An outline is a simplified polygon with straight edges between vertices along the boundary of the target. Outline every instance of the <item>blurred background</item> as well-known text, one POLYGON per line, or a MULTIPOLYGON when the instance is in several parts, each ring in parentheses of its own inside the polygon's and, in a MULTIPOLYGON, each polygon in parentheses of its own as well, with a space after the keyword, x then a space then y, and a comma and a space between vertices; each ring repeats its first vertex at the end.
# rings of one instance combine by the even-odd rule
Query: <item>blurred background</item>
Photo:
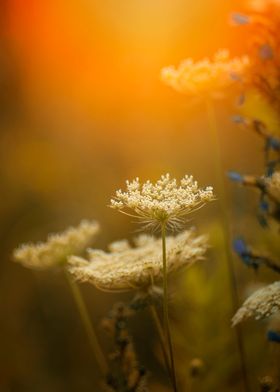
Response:
MULTIPOLYGON (((0 0, 0 182, 2 201, 0 207, 1 264, 0 285, 1 348, 0 359, 0 388, 2 392, 71 391, 98 391, 98 373, 66 282, 61 275, 27 270, 11 261, 12 250, 20 243, 45 239, 48 233, 62 230, 70 225, 76 225, 83 218, 98 219, 103 229, 95 245, 102 248, 110 241, 135 235, 135 226, 130 219, 107 208, 111 195, 128 179, 136 177, 153 180, 163 173, 169 172, 177 177, 192 173, 201 185, 215 185, 214 165, 205 107, 202 102, 194 102, 164 86, 159 79, 160 68, 177 63, 187 57, 199 58, 212 55, 218 48, 229 48, 233 56, 246 52, 246 44, 241 32, 228 24, 230 12, 242 9, 241 1, 205 0, 102 0, 41 0, 0 0)), ((199 232, 210 232, 212 248, 206 261, 187 272, 178 305, 172 313, 178 369, 182 382, 182 391, 187 390, 190 360, 197 357, 205 362, 205 371, 193 391, 239 391, 241 387, 234 333, 230 327, 232 312, 226 263, 215 248, 220 239, 216 205, 212 203, 192 218, 188 224, 197 226, 199 232)), ((219 130, 224 170, 234 169, 260 175, 263 167, 262 143, 256 136, 235 126, 230 119, 235 110, 236 96, 230 95, 215 104, 219 130)), ((149 315, 144 313, 131 326, 140 363, 148 369, 151 391, 168 391, 168 382, 164 370, 158 361, 157 341, 149 315)), ((250 240, 264 234, 257 226, 254 214, 257 199, 226 182, 232 234, 245 233, 250 240)), ((246 347, 250 375, 253 385, 270 364, 270 348, 264 338, 265 325, 247 323, 246 347)), ((99 327, 100 322, 115 301, 126 300, 127 296, 101 293, 85 283, 81 287, 102 341, 109 351, 110 346, 99 327)), ((242 299, 247 295, 247 283, 254 283, 256 277, 235 259, 242 299)), ((259 101, 255 99, 249 110, 258 110, 259 101)), ((272 118, 272 128, 279 124, 272 118)))

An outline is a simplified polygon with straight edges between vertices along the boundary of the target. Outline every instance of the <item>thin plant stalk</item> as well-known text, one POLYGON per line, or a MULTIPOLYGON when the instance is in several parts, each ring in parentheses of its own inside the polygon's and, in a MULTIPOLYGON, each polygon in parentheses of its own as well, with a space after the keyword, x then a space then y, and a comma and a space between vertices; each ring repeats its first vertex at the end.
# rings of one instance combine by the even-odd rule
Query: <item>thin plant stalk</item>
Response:
MULTIPOLYGON (((230 250, 231 246, 231 240, 227 210, 226 192, 224 182, 224 175, 222 165, 222 160, 216 119, 215 112, 212 100, 208 99, 206 103, 210 135, 212 139, 212 147, 214 160, 216 180, 217 182, 217 187, 219 194, 219 201, 221 221, 220 220, 223 236, 223 246, 228 268, 230 283, 230 289, 232 302, 233 314, 239 306, 239 299, 236 279, 232 255, 230 250)), ((237 343, 239 355, 241 371, 243 381, 244 391, 249 392, 250 390, 246 364, 244 344, 241 327, 237 326, 235 329, 237 343)))
POLYGON ((65 271, 65 275, 68 282, 75 302, 78 310, 87 335, 96 360, 101 371, 104 376, 106 376, 108 372, 108 367, 107 362, 100 345, 92 323, 90 319, 88 311, 79 288, 76 282, 75 282, 67 271, 65 271))
POLYGON ((149 307, 150 313, 158 333, 159 338, 162 351, 166 368, 168 372, 172 385, 173 383, 173 377, 171 372, 170 361, 167 350, 166 351, 165 340, 164 331, 163 331, 160 319, 154 305, 150 305, 149 307))
POLYGON ((161 226, 162 248, 163 273, 163 308, 164 324, 166 335, 170 360, 172 377, 173 381, 173 386, 174 392, 177 392, 177 385, 175 367, 175 363, 173 351, 173 347, 171 334, 169 321, 168 306, 168 298, 167 267, 166 244, 166 222, 162 222, 161 226))

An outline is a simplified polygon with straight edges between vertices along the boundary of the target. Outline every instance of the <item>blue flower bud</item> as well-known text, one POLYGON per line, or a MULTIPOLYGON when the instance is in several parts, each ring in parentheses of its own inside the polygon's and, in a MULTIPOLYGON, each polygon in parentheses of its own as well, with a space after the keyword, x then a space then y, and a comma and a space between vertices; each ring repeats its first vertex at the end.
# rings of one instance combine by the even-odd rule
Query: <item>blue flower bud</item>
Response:
POLYGON ((234 171, 230 171, 229 173, 228 171, 228 176, 232 181, 239 182, 243 182, 243 176, 239 173, 234 171))
POLYGON ((279 332, 272 330, 268 330, 267 335, 267 340, 271 342, 278 343, 280 343, 280 332, 279 332))

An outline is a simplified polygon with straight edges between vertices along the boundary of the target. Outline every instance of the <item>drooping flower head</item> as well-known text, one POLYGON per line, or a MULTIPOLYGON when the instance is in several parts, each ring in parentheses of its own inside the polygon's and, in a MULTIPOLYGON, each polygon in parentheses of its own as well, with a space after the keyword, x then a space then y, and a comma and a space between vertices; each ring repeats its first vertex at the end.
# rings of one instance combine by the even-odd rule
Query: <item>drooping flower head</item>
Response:
POLYGON ((266 318, 280 312, 280 281, 277 281, 256 291, 248 298, 237 312, 233 318, 232 321, 233 326, 251 317, 255 317, 256 320, 266 318))
MULTIPOLYGON (((135 289, 143 289, 161 281, 162 274, 161 240, 152 236, 140 235, 134 239, 134 243, 132 247, 127 240, 118 241, 109 245, 109 252, 105 252, 101 250, 89 250, 89 260, 80 257, 70 256, 68 263, 68 270, 77 280, 91 283, 101 290, 108 291, 127 291, 135 289)), ((208 246, 206 236, 195 236, 194 230, 187 230, 175 236, 167 236, 167 272, 169 275, 204 258, 205 253, 208 246)))
POLYGON ((50 235, 47 241, 36 244, 23 244, 13 252, 14 260, 24 265, 24 266, 32 269, 43 270, 62 265, 66 263, 68 255, 80 255, 91 245, 99 230, 99 224, 95 221, 90 221, 84 220, 76 227, 71 227, 65 231, 59 234, 54 234, 50 235))
POLYGON ((183 61, 180 64, 177 68, 173 66, 165 67, 161 70, 161 80, 166 84, 173 88, 177 91, 188 95, 207 96, 218 97, 225 88, 233 85, 236 80, 241 80, 245 70, 249 64, 249 60, 247 56, 230 59, 228 50, 220 50, 215 55, 212 61, 207 58, 196 62, 195 62, 190 58, 183 61))
POLYGON ((126 182, 127 187, 125 191, 120 190, 116 191, 116 196, 111 201, 111 207, 134 217, 139 218, 141 222, 145 224, 149 227, 157 227, 164 223, 173 229, 175 229, 182 224, 186 215, 204 205, 205 203, 214 199, 213 188, 209 186, 204 189, 199 188, 197 183, 192 176, 186 176, 181 179, 179 185, 176 179, 171 178, 169 174, 160 176, 162 177, 154 183, 148 181, 141 184, 138 177, 131 182, 126 182))

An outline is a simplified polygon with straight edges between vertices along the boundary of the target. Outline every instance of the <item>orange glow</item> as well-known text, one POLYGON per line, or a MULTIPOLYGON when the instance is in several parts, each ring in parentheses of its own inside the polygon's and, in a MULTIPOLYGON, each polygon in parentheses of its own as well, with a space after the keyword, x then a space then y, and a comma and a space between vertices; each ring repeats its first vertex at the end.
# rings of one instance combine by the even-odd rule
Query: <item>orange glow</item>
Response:
POLYGON ((162 66, 175 63, 188 56, 198 57, 212 54, 217 48, 229 46, 231 32, 227 24, 228 15, 235 6, 229 2, 206 0, 194 2, 181 0, 171 1, 153 1, 127 0, 119 2, 112 1, 56 1, 40 2, 33 0, 10 0, 8 30, 14 42, 24 77, 23 83, 27 96, 26 102, 27 110, 55 108, 62 111, 64 106, 71 112, 84 113, 90 118, 107 124, 109 133, 112 126, 111 119, 128 121, 132 113, 146 113, 150 116, 164 116, 166 110, 175 111, 174 107, 180 98, 174 98, 175 94, 168 92, 159 80, 159 72, 162 66), (173 103, 168 99, 171 94, 173 103))

